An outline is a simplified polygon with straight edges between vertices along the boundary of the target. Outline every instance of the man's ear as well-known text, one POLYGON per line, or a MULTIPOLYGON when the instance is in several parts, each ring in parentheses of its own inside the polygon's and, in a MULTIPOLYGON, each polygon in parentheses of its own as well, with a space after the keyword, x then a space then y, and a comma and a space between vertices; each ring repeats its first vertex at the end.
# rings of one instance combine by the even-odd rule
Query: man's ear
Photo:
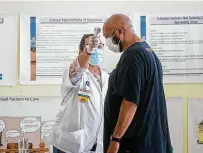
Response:
POLYGON ((118 37, 119 39, 123 39, 124 34, 124 30, 120 28, 118 30, 118 37))
POLYGON ((120 27, 118 30, 118 34, 122 34, 123 32, 123 31, 120 27))

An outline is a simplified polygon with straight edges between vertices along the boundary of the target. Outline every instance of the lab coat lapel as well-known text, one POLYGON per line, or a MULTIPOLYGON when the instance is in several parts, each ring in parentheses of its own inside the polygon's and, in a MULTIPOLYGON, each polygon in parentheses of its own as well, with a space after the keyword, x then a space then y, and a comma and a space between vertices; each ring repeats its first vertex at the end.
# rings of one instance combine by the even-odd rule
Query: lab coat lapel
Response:
POLYGON ((98 82, 91 72, 88 70, 88 74, 89 73, 91 78, 89 79, 92 79, 95 85, 99 91, 100 93, 101 91, 101 90, 100 86, 98 82))
POLYGON ((101 70, 101 77, 102 81, 101 79, 102 83, 102 90, 106 84, 107 82, 108 84, 108 73, 104 72, 106 71, 101 70))
POLYGON ((103 88, 106 84, 107 82, 108 84, 108 73, 104 71, 100 68, 101 75, 102 89, 101 88, 98 82, 92 73, 88 70, 87 70, 90 75, 92 80, 94 81, 96 86, 100 92, 101 92, 103 88))

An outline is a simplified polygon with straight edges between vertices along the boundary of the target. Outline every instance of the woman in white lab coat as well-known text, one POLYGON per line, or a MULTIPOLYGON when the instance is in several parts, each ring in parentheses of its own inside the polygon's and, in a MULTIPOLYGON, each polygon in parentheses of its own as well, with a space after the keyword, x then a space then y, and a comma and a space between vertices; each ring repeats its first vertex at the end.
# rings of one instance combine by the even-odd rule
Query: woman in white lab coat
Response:
POLYGON ((62 91, 62 98, 61 109, 56 118, 56 124, 53 129, 48 138, 49 143, 54 146, 54 152, 59 153, 88 153, 90 152, 103 153, 103 105, 108 85, 108 79, 109 75, 98 66, 103 62, 103 45, 95 35, 90 34, 88 35, 84 35, 81 41, 80 45, 80 49, 79 56, 70 64, 66 68, 64 72, 63 78, 62 91))

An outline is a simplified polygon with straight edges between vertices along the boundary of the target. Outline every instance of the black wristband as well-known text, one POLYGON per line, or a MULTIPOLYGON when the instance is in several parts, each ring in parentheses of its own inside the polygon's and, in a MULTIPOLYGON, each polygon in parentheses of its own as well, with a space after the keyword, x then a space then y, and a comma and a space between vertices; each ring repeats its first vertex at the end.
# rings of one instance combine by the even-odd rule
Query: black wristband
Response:
POLYGON ((111 141, 114 141, 120 143, 121 139, 122 138, 117 138, 113 136, 111 137, 111 141))

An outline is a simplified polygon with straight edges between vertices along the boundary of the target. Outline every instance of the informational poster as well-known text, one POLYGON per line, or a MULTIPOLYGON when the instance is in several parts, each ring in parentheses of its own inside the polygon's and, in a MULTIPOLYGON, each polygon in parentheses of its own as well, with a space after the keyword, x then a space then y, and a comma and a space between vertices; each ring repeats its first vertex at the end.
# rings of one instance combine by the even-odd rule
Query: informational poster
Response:
MULTIPOLYGON (((109 15, 82 15, 50 16, 41 16, 21 14, 20 19, 20 38, 21 42, 20 47, 20 84, 61 84, 62 80, 62 76, 64 69, 68 63, 72 62, 77 56, 79 52, 79 45, 80 41, 84 34, 90 34, 94 33, 94 28, 98 27, 102 29, 103 24, 109 15)), ((104 53, 104 62, 101 67, 110 73, 119 60, 120 54, 118 54, 111 52, 105 46, 104 53)), ((100 40, 105 44, 104 38, 102 36, 102 30, 100 40)))
POLYGON ((57 97, 0 97, 0 141, 3 146, 1 147, 4 149, 8 149, 7 147, 7 143, 18 143, 18 141, 21 137, 23 133, 23 128, 29 140, 29 142, 33 144, 33 148, 35 149, 40 147, 39 146, 40 142, 43 142, 47 145, 44 147, 50 148, 47 143, 47 138, 51 130, 55 123, 55 119, 56 115, 59 111, 60 108, 61 98, 57 97))
POLYGON ((184 132, 183 113, 183 99, 181 98, 167 98, 167 111, 169 127, 171 139, 172 144, 173 148, 173 153, 183 153, 184 136, 184 132))
POLYGON ((195 99, 188 99, 188 153, 202 153, 203 149, 203 99, 199 99, 197 98, 195 99))
POLYGON ((17 82, 17 76, 18 70, 17 65, 17 53, 18 47, 17 42, 18 44, 17 36, 18 30, 17 19, 17 15, 13 15, 3 14, 0 13, 0 63, 1 61, 0 68, 0 86, 11 86, 16 84, 17 82))
POLYGON ((142 39, 147 41, 150 45, 152 49, 156 54, 159 58, 162 64, 164 76, 164 83, 203 83, 203 54, 202 50, 203 46, 203 35, 200 33, 203 33, 203 15, 172 15, 166 16, 157 15, 159 16, 153 15, 155 16, 146 15, 148 16, 140 16, 140 35, 142 39))

